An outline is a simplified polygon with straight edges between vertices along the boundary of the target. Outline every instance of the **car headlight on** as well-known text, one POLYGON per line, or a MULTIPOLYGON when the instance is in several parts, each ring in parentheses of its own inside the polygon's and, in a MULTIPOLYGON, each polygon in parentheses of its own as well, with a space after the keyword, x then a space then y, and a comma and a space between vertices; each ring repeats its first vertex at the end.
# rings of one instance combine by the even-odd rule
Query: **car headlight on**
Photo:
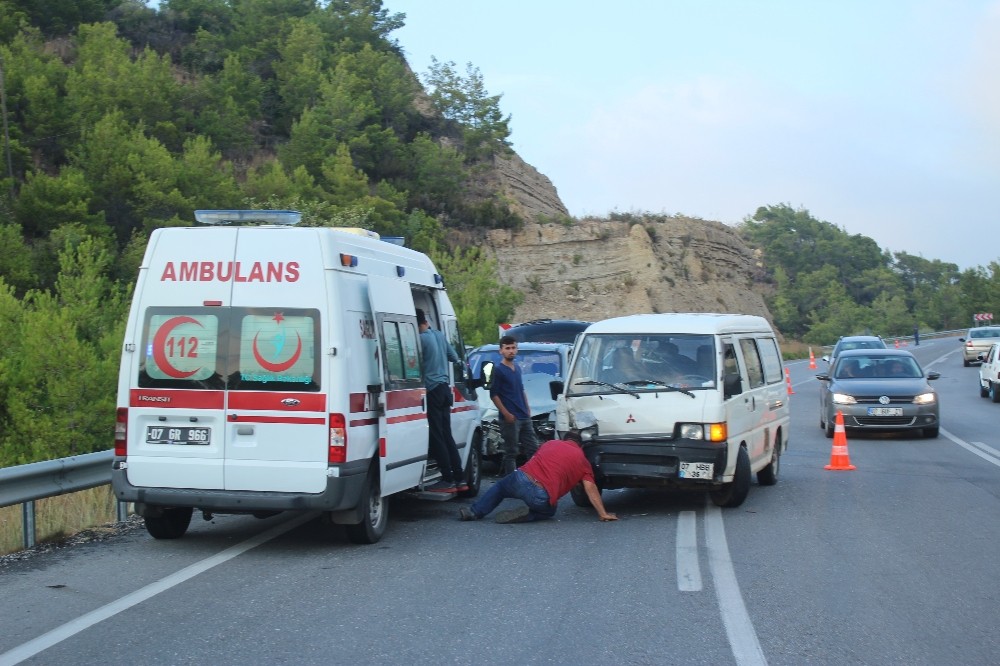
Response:
POLYGON ((912 403, 919 405, 923 405, 934 404, 936 401, 936 394, 933 392, 928 392, 915 396, 912 403))
POLYGON ((728 439, 727 423, 711 423, 707 424, 695 423, 681 423, 678 427, 678 434, 680 438, 685 439, 700 440, 712 442, 724 442, 728 439))
POLYGON ((839 393, 833 393, 832 397, 832 401, 834 404, 853 405, 858 403, 855 397, 847 394, 839 393))

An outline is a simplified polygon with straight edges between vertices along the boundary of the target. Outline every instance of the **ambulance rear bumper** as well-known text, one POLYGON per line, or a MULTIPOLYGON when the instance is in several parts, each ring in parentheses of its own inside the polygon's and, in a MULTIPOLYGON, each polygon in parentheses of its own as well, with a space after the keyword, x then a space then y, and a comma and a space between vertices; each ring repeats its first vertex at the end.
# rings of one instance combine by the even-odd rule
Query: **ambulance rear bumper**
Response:
POLYGON ((306 493, 234 490, 217 490, 151 487, 141 487, 133 485, 127 480, 127 471, 121 468, 122 458, 115 458, 112 471, 112 485, 116 498, 120 501, 159 507, 189 507, 219 513, 248 513, 272 511, 337 511, 355 508, 359 503, 364 485, 371 466, 371 460, 356 461, 339 465, 339 477, 327 477, 327 488, 321 493, 306 493))

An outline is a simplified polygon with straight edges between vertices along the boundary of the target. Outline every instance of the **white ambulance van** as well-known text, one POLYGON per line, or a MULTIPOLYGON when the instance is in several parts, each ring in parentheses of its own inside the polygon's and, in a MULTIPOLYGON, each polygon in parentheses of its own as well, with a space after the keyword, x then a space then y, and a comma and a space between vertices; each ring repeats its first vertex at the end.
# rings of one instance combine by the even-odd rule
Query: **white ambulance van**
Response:
MULTIPOLYGON (((214 513, 246 513, 264 517, 282 511, 320 510, 331 522, 344 525, 353 542, 374 544, 386 530, 390 494, 417 491, 441 477, 428 453, 427 401, 421 378, 421 353, 415 309, 422 309, 433 327, 443 332, 463 360, 465 348, 443 280, 428 257, 363 230, 297 227, 300 216, 296 211, 197 211, 196 218, 207 226, 157 229, 151 236, 140 270, 126 329, 118 388, 113 487, 118 500, 132 502, 155 538, 178 538, 185 533, 195 508, 207 518, 214 513)), ((465 384, 465 361, 450 368, 453 391, 452 425, 472 497, 479 492, 480 440, 477 397, 465 384)))
MULTIPOLYGON (((557 430, 581 429, 584 450, 593 467, 599 488, 657 488, 706 489, 717 506, 738 507, 747 497, 753 472, 762 486, 777 482, 781 454, 786 450, 789 434, 789 405, 778 341, 767 320, 759 316, 704 313, 668 313, 626 316, 592 323, 578 339, 567 381, 552 383, 553 396, 557 398, 557 430)), ((580 506, 590 506, 586 496, 577 488, 572 497, 580 506)))

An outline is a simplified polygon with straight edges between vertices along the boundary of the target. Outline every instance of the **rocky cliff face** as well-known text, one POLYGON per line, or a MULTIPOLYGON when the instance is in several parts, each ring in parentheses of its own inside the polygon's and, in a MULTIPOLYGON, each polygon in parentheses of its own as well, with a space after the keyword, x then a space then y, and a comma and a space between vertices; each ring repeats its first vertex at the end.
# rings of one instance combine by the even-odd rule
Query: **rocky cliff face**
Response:
POLYGON ((515 155, 497 160, 492 176, 514 212, 530 222, 518 231, 494 230, 461 241, 478 243, 496 258, 500 280, 526 294, 513 318, 515 322, 539 318, 568 318, 594 321, 619 315, 654 312, 723 312, 757 314, 772 320, 763 298, 769 286, 763 282, 758 258, 731 227, 715 221, 658 215, 628 215, 625 220, 595 219, 572 220, 549 180, 515 155))

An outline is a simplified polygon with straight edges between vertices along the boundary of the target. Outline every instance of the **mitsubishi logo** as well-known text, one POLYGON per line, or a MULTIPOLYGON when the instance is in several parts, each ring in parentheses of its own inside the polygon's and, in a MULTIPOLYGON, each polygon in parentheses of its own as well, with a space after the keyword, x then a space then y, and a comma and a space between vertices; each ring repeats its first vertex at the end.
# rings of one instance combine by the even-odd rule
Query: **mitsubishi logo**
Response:
POLYGON ((636 419, 631 415, 633 414, 629 414, 628 419, 627 417, 626 423, 632 423, 636 422, 636 419))
POLYGON ((878 402, 883 405, 889 405, 891 401, 889 397, 884 395, 880 397, 879 396, 878 402))

